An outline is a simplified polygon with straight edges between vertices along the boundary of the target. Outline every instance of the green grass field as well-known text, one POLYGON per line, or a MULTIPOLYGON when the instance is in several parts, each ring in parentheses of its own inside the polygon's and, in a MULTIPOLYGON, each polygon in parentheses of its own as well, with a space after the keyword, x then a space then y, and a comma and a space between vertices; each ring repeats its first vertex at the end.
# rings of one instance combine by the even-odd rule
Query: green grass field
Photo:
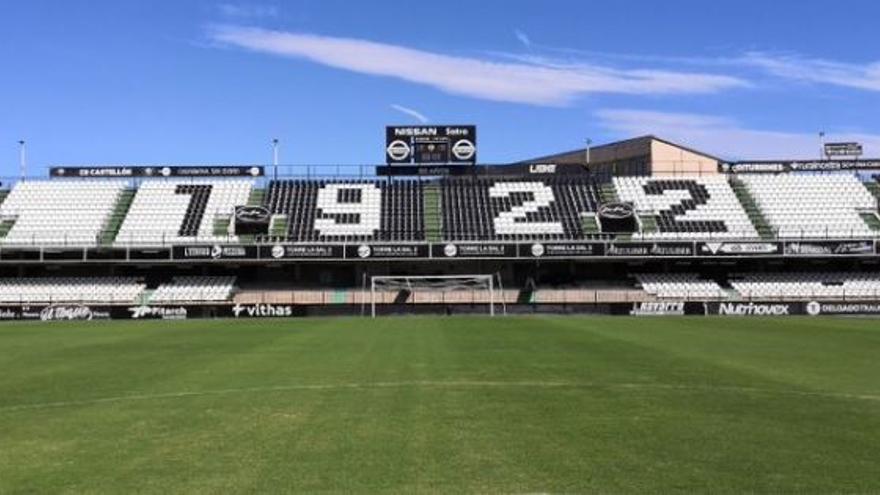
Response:
POLYGON ((262 493, 285 492, 491 493, 798 492, 880 492, 880 320, 865 319, 554 318, 452 318, 336 319, 159 322, 17 323, 0 325, 0 493, 262 493))

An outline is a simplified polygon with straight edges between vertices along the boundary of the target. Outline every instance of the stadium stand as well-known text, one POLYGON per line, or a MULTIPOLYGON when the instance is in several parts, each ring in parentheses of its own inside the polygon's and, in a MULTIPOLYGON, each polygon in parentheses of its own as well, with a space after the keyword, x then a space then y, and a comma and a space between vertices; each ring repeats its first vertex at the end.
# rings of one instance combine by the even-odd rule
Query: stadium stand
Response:
POLYGON ((150 299, 150 303, 180 303, 203 302, 217 302, 231 300, 234 291, 235 277, 231 276, 216 277, 208 276, 179 276, 173 278, 170 283, 161 284, 153 293, 150 299))
POLYGON ((651 231, 643 225, 641 236, 646 239, 658 240, 667 239, 690 239, 757 238, 758 234, 727 180, 726 176, 679 177, 674 179, 645 177, 615 177, 613 181, 620 200, 632 203, 639 215, 651 217, 656 225, 656 230, 651 231))
POLYGON ((103 228, 107 223, 115 205, 126 185, 125 181, 108 180, 104 181, 24 181, 18 182, 0 206, 0 219, 12 226, 0 241, 6 245, 96 245, 103 228))
POLYGON ((216 232, 217 221, 230 220, 236 206, 247 204, 253 183, 248 180, 200 180, 148 180, 141 184, 115 239, 116 245, 162 245, 172 243, 191 243, 236 242, 237 238, 225 232, 216 232))
POLYGON ((724 290, 715 280, 707 280, 694 273, 675 273, 671 274, 635 274, 636 279, 646 292, 662 299, 698 300, 709 299, 724 299, 726 295, 724 290))
POLYGON ((842 238, 872 236, 874 232, 861 217, 862 213, 874 214, 876 219, 877 201, 854 174, 752 174, 739 175, 779 238, 820 238, 833 237, 842 238))
POLYGON ((24 278, 0 279, 0 302, 25 304, 40 303, 131 303, 145 290, 146 286, 143 282, 133 277, 40 277, 38 278, 24 278))
POLYGON ((442 215, 443 239, 449 241, 486 240, 545 240, 578 239, 585 237, 582 222, 583 214, 594 214, 598 204, 598 192, 592 180, 583 178, 568 178, 505 180, 480 178, 476 179, 445 179, 442 183, 442 215))
POLYGON ((851 299, 867 298, 874 299, 880 297, 880 272, 773 272, 775 273, 759 272, 732 276, 730 282, 733 288, 745 299, 838 299, 842 298, 851 299))
POLYGON ((271 181, 265 203, 273 215, 283 215, 288 219, 286 236, 273 236, 273 240, 288 240, 296 242, 357 242, 369 240, 382 241, 416 241, 425 239, 423 215, 423 182, 415 180, 403 180, 391 182, 355 181, 342 181, 338 182, 295 180, 271 181))

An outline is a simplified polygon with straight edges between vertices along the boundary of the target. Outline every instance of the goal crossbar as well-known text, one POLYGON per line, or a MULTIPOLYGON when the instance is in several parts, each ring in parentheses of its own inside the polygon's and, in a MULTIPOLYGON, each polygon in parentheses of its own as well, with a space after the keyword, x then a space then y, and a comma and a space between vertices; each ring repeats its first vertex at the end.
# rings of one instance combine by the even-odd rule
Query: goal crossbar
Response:
POLYGON ((493 275, 423 275, 419 276, 370 276, 370 298, 371 316, 376 318, 377 291, 382 289, 436 292, 449 292, 471 290, 487 290, 489 298, 488 302, 490 316, 495 316, 495 283, 493 275))

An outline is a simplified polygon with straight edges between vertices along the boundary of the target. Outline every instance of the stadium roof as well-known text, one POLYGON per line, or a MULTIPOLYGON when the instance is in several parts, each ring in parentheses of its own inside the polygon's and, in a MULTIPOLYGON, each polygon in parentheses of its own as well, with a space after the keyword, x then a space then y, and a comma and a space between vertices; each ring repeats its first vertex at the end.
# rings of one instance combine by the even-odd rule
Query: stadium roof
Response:
MULTIPOLYGON (((600 163, 642 156, 651 155, 651 142, 656 141, 721 162, 726 161, 710 154, 652 135, 645 135, 629 139, 590 147, 590 161, 594 163, 600 163)), ((576 163, 583 164, 585 160, 586 148, 579 149, 542 156, 517 162, 517 164, 544 163, 576 163)))

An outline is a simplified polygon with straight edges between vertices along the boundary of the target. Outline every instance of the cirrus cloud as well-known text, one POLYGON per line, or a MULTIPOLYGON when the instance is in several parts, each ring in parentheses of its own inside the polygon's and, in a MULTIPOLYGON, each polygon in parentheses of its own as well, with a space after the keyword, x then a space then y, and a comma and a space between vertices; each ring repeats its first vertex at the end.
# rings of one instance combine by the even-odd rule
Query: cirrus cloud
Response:
POLYGON ((397 104, 391 104, 390 108, 406 115, 413 118, 423 124, 429 122, 429 118, 422 113, 414 109, 397 104))
POLYGON ((741 64, 757 68, 777 77, 808 82, 826 84, 870 91, 880 91, 880 62, 861 64, 806 57, 798 55, 782 55, 759 52, 751 52, 736 60, 741 64))
POLYGON ((677 94, 706 94, 750 86, 748 82, 736 77, 698 72, 681 72, 653 69, 624 69, 587 63, 559 64, 544 60, 517 62, 442 54, 396 45, 353 38, 346 38, 232 25, 211 26, 207 35, 214 41, 257 52, 311 61, 318 64, 368 75, 389 77, 431 87, 447 93, 486 100, 548 106, 565 106, 583 95, 594 93, 638 95, 677 94))

